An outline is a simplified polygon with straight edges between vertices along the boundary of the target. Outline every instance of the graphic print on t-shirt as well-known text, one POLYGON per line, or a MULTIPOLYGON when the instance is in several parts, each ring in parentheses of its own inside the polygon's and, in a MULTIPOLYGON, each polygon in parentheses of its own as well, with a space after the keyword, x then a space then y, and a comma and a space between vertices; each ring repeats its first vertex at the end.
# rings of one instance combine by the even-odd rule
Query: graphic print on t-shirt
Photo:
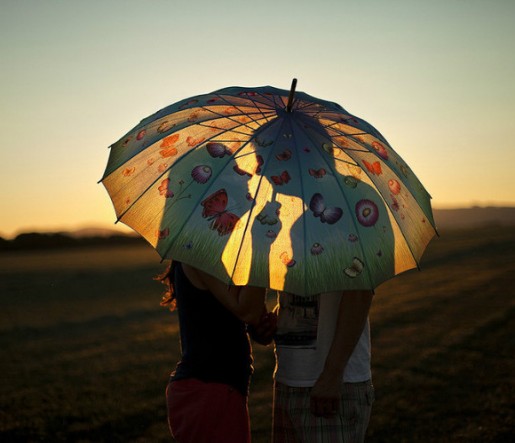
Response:
POLYGON ((278 313, 278 327, 275 339, 276 346, 299 348, 316 348, 318 322, 319 314, 319 295, 306 297, 287 293, 278 293, 279 312, 278 313))

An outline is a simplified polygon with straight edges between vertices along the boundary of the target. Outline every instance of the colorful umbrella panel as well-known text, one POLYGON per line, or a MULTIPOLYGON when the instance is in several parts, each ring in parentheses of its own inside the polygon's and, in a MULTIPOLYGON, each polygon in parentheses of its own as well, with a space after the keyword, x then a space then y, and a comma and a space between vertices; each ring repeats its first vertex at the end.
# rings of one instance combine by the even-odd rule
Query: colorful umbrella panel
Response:
POLYGON ((337 104, 318 99, 300 92, 287 110, 289 91, 268 87, 251 88, 231 87, 176 103, 147 118, 112 146, 107 167, 102 181, 111 197, 119 220, 136 230, 154 246, 163 258, 172 258, 201 268, 229 284, 262 286, 304 295, 343 289, 372 289, 393 276, 417 266, 422 254, 435 232, 429 195, 409 168, 377 130, 363 120, 350 114, 337 104))

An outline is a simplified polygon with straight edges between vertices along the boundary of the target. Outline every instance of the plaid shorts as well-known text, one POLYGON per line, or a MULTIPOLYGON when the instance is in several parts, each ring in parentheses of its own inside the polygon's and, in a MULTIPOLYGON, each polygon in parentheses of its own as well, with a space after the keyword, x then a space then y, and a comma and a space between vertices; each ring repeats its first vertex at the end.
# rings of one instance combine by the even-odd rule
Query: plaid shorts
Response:
POLYGON ((356 443, 363 442, 370 417, 374 395, 374 389, 371 381, 357 383, 344 383, 340 411, 336 416, 328 418, 314 416, 310 411, 310 396, 311 388, 290 387, 280 383, 276 382, 274 386, 273 429, 273 443, 356 443))

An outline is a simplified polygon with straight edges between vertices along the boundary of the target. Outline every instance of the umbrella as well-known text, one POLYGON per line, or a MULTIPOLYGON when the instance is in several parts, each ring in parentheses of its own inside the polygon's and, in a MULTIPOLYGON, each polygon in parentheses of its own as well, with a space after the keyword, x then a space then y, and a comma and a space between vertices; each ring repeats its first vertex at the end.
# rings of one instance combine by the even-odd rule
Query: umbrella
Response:
POLYGON ((231 87, 179 101, 144 119, 111 147, 107 166, 102 181, 112 200, 118 220, 140 233, 158 252, 163 259, 175 259, 199 268, 232 285, 252 285, 306 295, 335 290, 372 289, 393 276, 418 266, 422 253, 436 232, 430 204, 430 196, 408 166, 374 127, 343 109, 340 105, 296 91, 295 79, 290 91, 270 87, 231 87))

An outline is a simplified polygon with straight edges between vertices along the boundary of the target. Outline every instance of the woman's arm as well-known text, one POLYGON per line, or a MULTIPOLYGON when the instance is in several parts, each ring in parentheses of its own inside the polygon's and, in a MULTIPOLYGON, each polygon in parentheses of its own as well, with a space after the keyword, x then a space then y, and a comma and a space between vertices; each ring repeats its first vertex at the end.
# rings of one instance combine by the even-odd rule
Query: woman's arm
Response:
POLYGON ((181 264, 186 275, 192 284, 199 289, 208 290, 230 311, 243 321, 251 325, 257 325, 261 317, 266 312, 265 301, 265 288, 260 288, 249 286, 229 286, 218 279, 198 269, 185 264, 181 264))

